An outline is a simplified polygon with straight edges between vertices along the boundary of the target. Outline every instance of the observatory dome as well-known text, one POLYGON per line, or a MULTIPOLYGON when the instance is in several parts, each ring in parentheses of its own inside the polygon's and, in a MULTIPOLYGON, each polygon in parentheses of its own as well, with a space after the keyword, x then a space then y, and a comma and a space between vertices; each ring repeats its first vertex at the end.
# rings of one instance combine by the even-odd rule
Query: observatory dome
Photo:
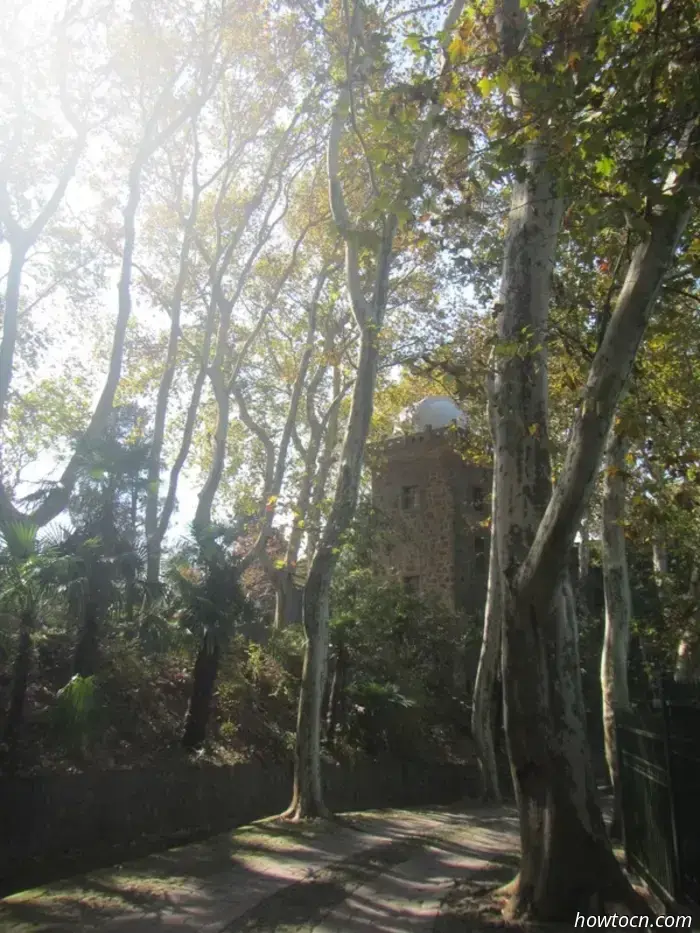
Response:
POLYGON ((441 396, 432 396, 423 399, 417 403, 407 408, 400 414, 398 428, 401 433, 422 432, 429 428, 435 430, 446 428, 455 423, 460 429, 467 429, 467 419, 464 413, 449 397, 441 396))

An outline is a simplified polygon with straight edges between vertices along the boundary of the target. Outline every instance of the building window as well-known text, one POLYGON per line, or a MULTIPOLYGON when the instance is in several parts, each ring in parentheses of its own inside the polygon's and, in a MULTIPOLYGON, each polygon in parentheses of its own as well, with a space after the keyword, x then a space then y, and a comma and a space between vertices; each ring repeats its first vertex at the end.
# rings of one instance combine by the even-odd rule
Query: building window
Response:
POLYGON ((472 503, 473 509, 477 512, 483 511, 484 505, 484 492, 482 486, 474 486, 472 490, 472 503))
POLYGON ((477 574, 484 574, 486 567, 486 540, 484 536, 477 536, 474 540, 475 570, 477 574))
POLYGON ((401 509, 404 511, 415 511, 418 509, 419 495, 419 491, 417 486, 403 486, 401 492, 401 509))
POLYGON ((417 594, 420 590, 420 577, 416 575, 403 576, 403 582, 404 590, 408 593, 417 594))

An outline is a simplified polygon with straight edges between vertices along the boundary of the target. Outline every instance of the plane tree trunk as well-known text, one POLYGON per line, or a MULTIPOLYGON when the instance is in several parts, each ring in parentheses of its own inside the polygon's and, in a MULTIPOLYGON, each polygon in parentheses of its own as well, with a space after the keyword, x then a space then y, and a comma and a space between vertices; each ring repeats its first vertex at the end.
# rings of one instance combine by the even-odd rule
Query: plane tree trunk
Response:
POLYGON ((601 679, 605 754, 614 796, 614 809, 610 835, 614 838, 621 838, 621 798, 619 764, 616 734, 616 718, 618 711, 629 709, 628 657, 632 609, 623 521, 625 508, 626 482, 626 467, 625 458, 627 447, 624 437, 613 427, 606 447, 604 465, 604 487, 602 509, 602 557, 605 606, 605 629, 601 662, 601 679))
MULTIPOLYGON (((591 903, 623 902, 639 914, 647 910, 631 888, 613 854, 598 803, 587 741, 573 596, 568 578, 568 557, 593 488, 614 413, 624 389, 654 302, 690 217, 689 182, 696 185, 695 168, 671 180, 662 204, 655 208, 632 253, 627 272, 591 366, 573 422, 561 473, 552 487, 548 441, 546 344, 551 278, 563 208, 548 140, 549 127, 544 124, 522 150, 521 176, 514 181, 505 240, 496 352, 496 531, 503 584, 504 612, 502 663, 507 744, 520 822, 521 846, 520 873, 510 889, 509 915, 540 920, 572 920, 578 911, 589 912, 591 903)), ((516 0, 502 0, 495 17, 503 54, 507 60, 518 52, 526 32, 526 18, 516 0)), ((597 3, 591 1, 582 12, 580 35, 583 49, 597 3)))
MULTIPOLYGON (((378 345, 386 310, 394 244, 399 221, 394 213, 383 213, 380 232, 374 252, 371 297, 365 294, 360 256, 361 232, 352 225, 345 198, 340 168, 341 137, 353 109, 352 86, 362 82, 363 42, 362 4, 357 3, 347 24, 350 47, 347 57, 348 70, 345 86, 340 91, 332 117, 327 152, 330 209, 335 224, 344 241, 346 282, 353 314, 360 333, 360 344, 350 413, 346 427, 336 487, 331 511, 312 560, 304 595, 305 656, 298 711, 293 799, 284 815, 295 820, 325 813, 320 775, 320 746, 322 698, 328 647, 328 597, 342 539, 355 514, 365 447, 372 415, 379 354, 378 345)), ((407 182, 413 183, 425 164, 427 144, 441 105, 437 102, 430 106, 415 144, 407 182)), ((443 25, 443 46, 445 51, 464 5, 463 0, 454 0, 443 25)), ((368 157, 368 166, 376 195, 376 183, 368 157)))
MULTIPOLYGON (((497 719, 498 694, 500 690, 499 673, 501 658, 503 610, 502 585, 496 535, 492 533, 490 541, 489 570, 482 642, 474 690, 471 725, 472 733, 476 746, 481 778, 481 790, 483 800, 501 802, 501 797, 495 751, 496 745, 495 734, 497 719)), ((493 401, 493 386, 489 378, 488 393, 488 411, 493 439, 497 434, 493 401)), ((492 530, 495 523, 496 483, 498 468, 494 459, 492 501, 491 506, 492 530)))
POLYGON ((175 373, 179 347, 181 310, 189 272, 189 256, 197 218, 201 188, 198 178, 199 150, 197 139, 197 125, 193 120, 192 195, 189 214, 185 222, 180 251, 178 274, 169 308, 170 329, 165 362, 158 390, 149 455, 145 513, 144 517, 147 553, 146 578, 151 593, 157 592, 160 580, 161 551, 163 538, 168 526, 159 520, 159 508, 161 461, 170 395, 175 373))
POLYGON ((585 731, 585 718, 570 601, 562 590, 570 548, 591 493, 614 412, 624 388, 660 285, 691 214, 684 190, 675 190, 663 209, 652 217, 650 233, 635 249, 609 323, 590 370, 560 476, 552 491, 546 440, 546 361, 541 339, 548 303, 548 280, 560 214, 545 162, 531 151, 525 191, 516 186, 506 246, 499 339, 510 344, 522 341, 523 327, 534 336, 531 352, 501 355, 496 386, 498 429, 497 533, 504 580, 505 615, 503 657, 506 733, 521 826, 521 870, 512 893, 511 914, 546 919, 567 919, 588 908, 591 898, 638 904, 612 853, 597 801, 585 731))
POLYGON ((351 409, 346 429, 339 474, 332 509, 312 562, 304 591, 303 620, 306 640, 298 709, 293 794, 291 803, 285 815, 294 820, 326 815, 328 811, 324 803, 320 766, 322 703, 328 648, 329 593, 341 539, 351 522, 355 511, 365 445, 371 419, 378 360, 377 338, 374 329, 366 326, 362 333, 356 378, 351 409))
MULTIPOLYGON (((203 65, 201 94, 193 98, 167 121, 162 120, 177 75, 167 83, 157 98, 143 127, 141 138, 129 168, 126 201, 123 212, 123 241, 118 289, 118 307, 106 379, 89 423, 78 446, 64 468, 59 482, 55 483, 37 508, 29 515, 17 509, 4 485, 0 483, 0 518, 7 522, 28 521, 41 528, 66 509, 74 485, 82 467, 84 445, 102 436, 112 410, 121 374, 127 330, 132 310, 131 290, 136 233, 136 221, 141 199, 141 188, 143 172, 150 158, 164 145, 171 140, 187 120, 196 116, 211 95, 218 81, 219 73, 214 71, 210 60, 203 65)), ((14 344, 13 323, 6 320, 7 339, 0 350, 0 405, 4 404, 3 397, 9 389, 14 344)), ((59 183, 47 207, 63 197, 84 142, 83 138, 59 183)), ((48 217, 56 211, 55 203, 48 217)), ((19 289, 19 277, 15 283, 19 289)))

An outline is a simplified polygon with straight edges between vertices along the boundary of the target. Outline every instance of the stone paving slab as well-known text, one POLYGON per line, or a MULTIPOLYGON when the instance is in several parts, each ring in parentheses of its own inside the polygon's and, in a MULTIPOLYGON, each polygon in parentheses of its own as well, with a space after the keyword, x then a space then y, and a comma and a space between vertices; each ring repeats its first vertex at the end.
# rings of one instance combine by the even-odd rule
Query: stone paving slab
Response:
POLYGON ((341 933, 427 931, 454 879, 500 859, 504 851, 514 847, 517 833, 514 816, 480 809, 469 811, 439 809, 418 811, 372 811, 346 816, 342 823, 296 827, 269 820, 191 846, 186 846, 0 900, 0 933, 154 933, 167 931, 187 933, 288 933, 341 933))

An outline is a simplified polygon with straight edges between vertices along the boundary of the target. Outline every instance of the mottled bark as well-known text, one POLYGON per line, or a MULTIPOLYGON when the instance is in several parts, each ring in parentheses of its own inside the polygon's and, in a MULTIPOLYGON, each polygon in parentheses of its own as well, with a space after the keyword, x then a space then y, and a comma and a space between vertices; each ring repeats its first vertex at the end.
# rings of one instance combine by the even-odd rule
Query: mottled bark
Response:
POLYGON ((619 434, 613 425, 606 448, 604 464, 604 487, 602 509, 602 556, 605 605, 605 629, 601 662, 601 679, 605 752, 614 798, 613 820, 611 830, 612 838, 621 838, 621 792, 616 730, 617 711, 629 709, 628 658, 632 609, 623 522, 625 509, 626 483, 626 467, 625 458, 628 445, 624 437, 619 434))
POLYGON ((586 616, 590 613, 589 600, 589 581, 591 549, 590 544, 589 515, 584 515, 579 528, 578 554, 577 597, 579 612, 586 616))
MULTIPOLYGON (((339 367, 334 367, 333 378, 334 400, 326 415, 326 422, 323 434, 323 441, 312 480, 308 522, 309 528, 306 540, 306 548, 310 559, 315 554, 320 536, 321 516, 322 503, 326 496, 329 480, 335 459, 338 445, 339 431, 338 407, 345 394, 345 390, 341 385, 341 376, 339 367)), ((322 441, 319 432, 318 444, 322 441)))
MULTIPOLYGON (((646 909, 630 887, 612 853, 596 797, 585 728, 585 716, 576 649, 573 604, 567 578, 569 553, 596 479, 611 421, 627 380, 654 302, 691 213, 685 182, 697 178, 671 179, 665 201, 649 216, 649 234, 638 243, 591 367, 572 427, 563 467, 552 489, 547 438, 547 323, 551 275, 562 211, 544 127, 539 138, 528 145, 523 156, 524 180, 515 182, 507 229, 498 323, 499 355, 496 381, 498 549, 504 583, 503 677, 508 750, 520 819, 521 861, 508 912, 540 920, 571 920, 577 911, 587 912, 593 899, 626 902, 638 913, 646 909)), ((510 33, 519 26, 515 3, 502 9, 502 49, 515 48, 510 33)), ((583 27, 596 8, 593 0, 583 9, 583 27)))
POLYGON ((501 651, 502 605, 501 584, 495 535, 491 537, 489 575, 483 638, 474 690, 471 728, 476 747, 481 777, 482 793, 483 800, 501 802, 501 797, 495 751, 496 747, 496 710, 500 685, 498 675, 501 651))
POLYGON ((283 569, 281 570, 273 570, 271 574, 275 587, 275 606, 274 627, 278 630, 288 625, 300 623, 303 617, 303 588, 295 583, 294 569, 283 569))
MULTIPOLYGON (((365 295, 360 264, 360 232, 351 225, 340 173, 340 144, 346 122, 353 111, 352 83, 362 81, 364 54, 360 4, 358 3, 347 26, 350 45, 346 83, 337 100, 330 127, 327 158, 330 207, 334 223, 345 244, 345 275, 352 311, 361 334, 358 361, 351 408, 346 428, 333 504, 320 541, 313 558, 304 596, 304 624, 307 638, 297 726, 294 793, 287 815, 296 819, 325 811, 320 780, 320 722, 325 665, 328 648, 328 596, 342 538, 354 517, 366 441, 371 421, 378 364, 378 343, 385 315, 395 236, 398 224, 395 214, 383 215, 378 246, 375 253, 371 296, 365 295)), ((423 167, 427 145, 441 104, 435 103, 430 106, 414 148, 409 181, 413 182, 423 167)), ((463 0, 455 0, 444 22, 443 48, 447 47, 454 27, 464 6, 463 0)))

